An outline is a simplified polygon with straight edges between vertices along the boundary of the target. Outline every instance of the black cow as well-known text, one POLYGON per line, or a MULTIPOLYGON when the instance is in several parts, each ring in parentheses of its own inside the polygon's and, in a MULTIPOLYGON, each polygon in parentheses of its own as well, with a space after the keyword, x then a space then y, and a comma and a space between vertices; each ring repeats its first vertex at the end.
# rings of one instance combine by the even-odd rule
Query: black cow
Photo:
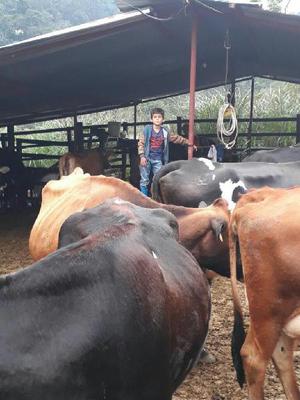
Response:
POLYGON ((206 205, 210 204, 216 199, 221 197, 227 200, 230 209, 232 210, 241 193, 245 193, 248 189, 266 186, 287 188, 293 186, 300 185, 300 162, 281 163, 258 163, 252 162, 246 163, 223 163, 213 162, 203 158, 186 161, 178 161, 164 165, 154 178, 152 187, 153 198, 158 201, 168 204, 182 205, 189 207, 196 207, 200 204, 206 205))
POLYGON ((170 400, 174 391, 195 363, 203 345, 207 333, 210 309, 209 289, 205 278, 195 259, 177 241, 177 223, 175 217, 166 211, 145 209, 123 202, 111 200, 95 208, 71 216, 62 227, 60 234, 60 249, 33 265, 17 273, 0 277, 0 315, 1 327, 0 388, 1 398, 8 400, 72 400, 103 399, 120 400, 170 400))
POLYGON ((31 191, 31 201, 35 200, 39 204, 41 190, 46 183, 51 179, 59 179, 58 168, 58 164, 55 164, 49 168, 43 168, 25 167, 18 153, 9 151, 6 149, 0 149, 0 194, 3 199, 4 206, 15 208, 16 207, 23 207, 27 205, 28 199, 28 191, 31 191))
POLYGON ((17 153, 9 151, 6 149, 0 149, 0 191, 4 199, 6 204, 11 207, 21 206, 26 203, 26 185, 24 179, 24 172, 25 168, 22 162, 20 157, 17 153))
POLYGON ((257 151, 251 155, 244 158, 241 162, 261 162, 282 163, 294 161, 300 161, 300 144, 296 145, 287 147, 283 147, 270 150, 261 150, 257 151))

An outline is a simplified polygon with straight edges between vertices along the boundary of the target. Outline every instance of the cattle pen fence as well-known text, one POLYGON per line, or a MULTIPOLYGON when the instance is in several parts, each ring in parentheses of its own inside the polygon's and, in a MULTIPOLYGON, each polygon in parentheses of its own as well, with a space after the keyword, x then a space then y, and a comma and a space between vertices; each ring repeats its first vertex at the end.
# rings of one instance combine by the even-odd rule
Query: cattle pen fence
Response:
MULTIPOLYGON (((48 166, 56 162, 63 153, 70 151, 78 152, 95 147, 112 150, 114 155, 111 159, 111 163, 114 169, 119 171, 119 178, 126 179, 126 169, 131 167, 137 147, 137 135, 148 122, 122 122, 120 136, 112 137, 108 136, 108 124, 88 125, 79 122, 70 127, 50 128, 30 130, 17 130, 14 126, 9 125, 6 132, 0 134, 0 140, 2 148, 6 148, 11 151, 17 152, 25 165, 37 166, 48 166)), ((229 152, 227 161, 239 161, 246 155, 260 149, 270 149, 281 146, 294 144, 300 142, 300 113, 294 117, 264 118, 238 118, 239 128, 238 140, 235 147, 229 152), (272 123, 272 130, 267 129, 272 123)), ((217 144, 216 127, 216 118, 195 119, 195 134, 201 139, 212 140, 217 144)), ((169 125, 171 129, 179 134, 183 134, 183 128, 188 120, 178 116, 175 120, 167 120, 164 124, 169 125)), ((203 147, 208 148, 208 144, 204 142, 203 147)))

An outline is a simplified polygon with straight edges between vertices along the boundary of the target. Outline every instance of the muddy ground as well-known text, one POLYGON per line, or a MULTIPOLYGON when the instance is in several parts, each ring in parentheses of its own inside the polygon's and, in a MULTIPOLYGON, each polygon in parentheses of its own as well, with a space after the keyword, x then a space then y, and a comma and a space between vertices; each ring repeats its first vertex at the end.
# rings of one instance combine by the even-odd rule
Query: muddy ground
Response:
MULTIPOLYGON (((230 337, 232 325, 232 310, 230 286, 229 280, 223 278, 219 278, 214 281, 211 289, 212 299, 212 314, 209 333, 207 340, 206 348, 216 357, 216 362, 209 365, 198 364, 189 375, 174 395, 172 400, 241 400, 247 398, 247 394, 246 389, 241 390, 238 385, 235 379, 235 374, 232 366, 230 352, 230 337)), ((7 215, 0 214, 0 274, 11 272, 30 264, 32 262, 28 250, 28 239, 31 226, 35 218, 35 214, 31 212, 27 212, 22 214, 11 213, 7 215)), ((282 388, 272 366, 270 366, 268 370, 265 389, 267 400, 281 400, 285 399, 282 388)), ((298 382, 300 379, 300 355, 297 351, 295 358, 295 363, 297 370, 298 382)), ((240 293, 243 294, 243 288, 240 284, 240 293)))

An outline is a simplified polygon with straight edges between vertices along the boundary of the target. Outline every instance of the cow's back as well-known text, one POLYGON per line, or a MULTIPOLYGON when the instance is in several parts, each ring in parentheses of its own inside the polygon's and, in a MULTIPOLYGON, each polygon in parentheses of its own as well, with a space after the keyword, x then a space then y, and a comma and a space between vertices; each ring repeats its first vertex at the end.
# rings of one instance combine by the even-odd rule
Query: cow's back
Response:
POLYGON ((107 199, 118 195, 123 199, 148 208, 157 208, 159 205, 150 199, 144 196, 137 190, 130 185, 113 177, 95 176, 91 176, 83 173, 82 169, 76 168, 72 174, 56 181, 51 181, 43 188, 41 208, 30 233, 29 246, 30 253, 33 259, 37 260, 49 254, 57 249, 59 231, 63 223, 70 215, 88 208, 94 207, 107 199))
MULTIPOLYGON (((276 291, 278 288, 278 284, 281 280, 280 275, 282 275, 282 282, 286 282, 290 271, 293 275, 296 269, 300 272, 299 242, 300 232, 300 216, 299 212, 300 192, 300 188, 282 189, 262 188, 250 192, 244 195, 238 203, 232 215, 231 222, 231 229, 238 233, 239 242, 243 267, 248 269, 248 274, 253 268, 253 278, 260 280, 263 279, 267 281, 270 288, 277 286, 276 291), (256 268, 261 263, 264 267, 256 268)), ((252 278, 250 273, 245 277, 246 281, 252 278)))
POLYGON ((300 161, 300 148, 299 144, 294 146, 291 146, 278 148, 270 150, 261 150, 257 151, 251 155, 244 158, 241 162, 259 162, 282 163, 294 161, 300 161))
POLYGON ((201 158, 184 161, 178 161, 164 166, 154 178, 153 185, 155 198, 165 203, 174 204, 192 207, 197 207, 202 201, 208 205, 218 198, 221 197, 227 200, 230 208, 233 208, 240 195, 253 188, 260 188, 265 186, 269 186, 275 188, 285 188, 300 185, 300 162, 276 163, 245 162, 241 163, 224 163, 212 162, 206 159, 201 158))

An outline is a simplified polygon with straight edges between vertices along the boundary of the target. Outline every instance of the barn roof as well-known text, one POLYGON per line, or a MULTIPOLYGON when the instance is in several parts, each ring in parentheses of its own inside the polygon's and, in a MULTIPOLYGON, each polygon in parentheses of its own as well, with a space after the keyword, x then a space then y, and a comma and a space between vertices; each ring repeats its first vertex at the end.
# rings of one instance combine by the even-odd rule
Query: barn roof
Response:
POLYGON ((224 40, 228 29, 230 42, 229 59, 229 79, 251 76, 263 76, 300 83, 300 17, 269 12, 257 7, 246 5, 236 5, 210 0, 191 0, 189 7, 184 7, 185 0, 128 0, 135 8, 126 8, 126 12, 107 18, 42 36, 0 48, 0 125, 37 121, 129 105, 146 99, 188 92, 189 84, 191 19, 196 15, 199 23, 198 38, 198 51, 197 88, 201 89, 223 84, 225 77, 225 55, 224 40), (150 14, 164 19, 149 18, 150 14))

